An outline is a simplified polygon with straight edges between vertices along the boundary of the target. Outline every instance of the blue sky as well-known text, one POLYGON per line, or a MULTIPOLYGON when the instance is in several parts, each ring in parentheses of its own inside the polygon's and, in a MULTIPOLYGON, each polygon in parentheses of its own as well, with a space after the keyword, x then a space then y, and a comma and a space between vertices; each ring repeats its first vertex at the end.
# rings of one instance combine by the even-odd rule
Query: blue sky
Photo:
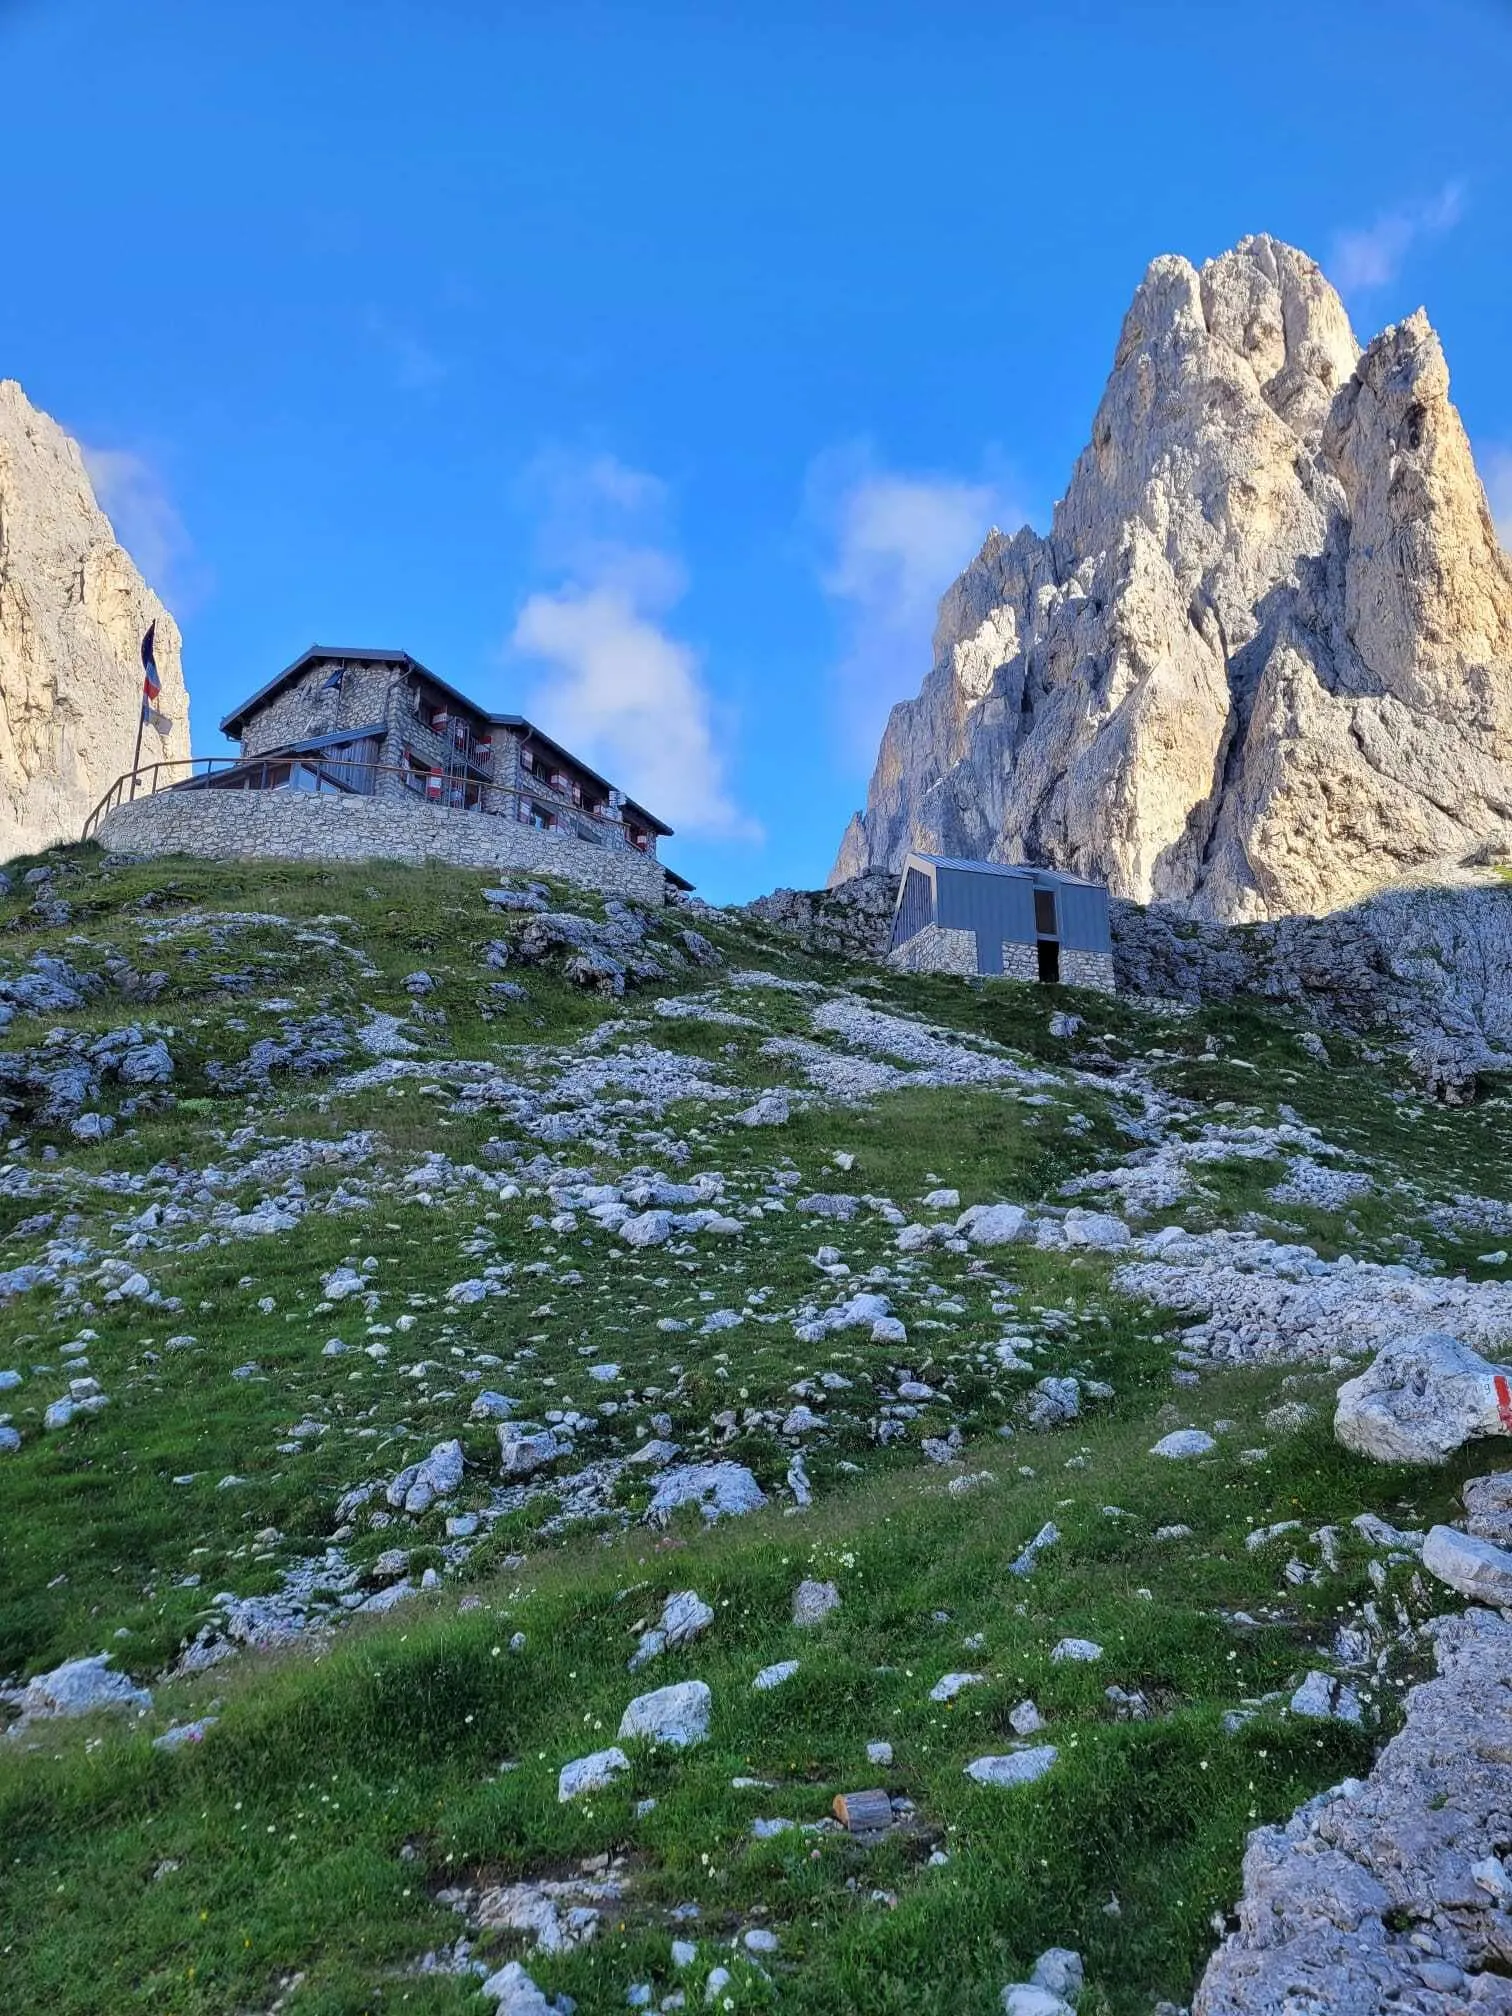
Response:
POLYGON ((1120 5, 840 0, 517 6, 473 0, 0 0, 0 161, 6 212, 0 368, 84 441, 118 531, 182 620, 198 752, 220 750, 219 716, 311 641, 402 646, 484 700, 534 713, 679 827, 667 854, 715 901, 822 881, 867 777, 881 719, 925 673, 934 601, 992 524, 1045 523, 1089 427, 1129 294, 1156 253, 1205 258, 1259 229, 1306 247, 1344 288, 1361 339, 1422 302, 1443 334, 1458 400, 1503 521, 1512 517, 1512 9, 1498 4, 1120 5))

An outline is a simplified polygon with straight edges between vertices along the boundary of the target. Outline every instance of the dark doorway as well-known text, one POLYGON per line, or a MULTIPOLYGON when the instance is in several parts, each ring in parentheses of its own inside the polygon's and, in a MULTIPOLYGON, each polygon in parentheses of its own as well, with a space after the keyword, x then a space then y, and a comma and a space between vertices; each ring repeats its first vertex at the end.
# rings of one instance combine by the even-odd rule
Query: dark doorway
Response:
POLYGON ((1041 939, 1037 944, 1039 982, 1055 984, 1060 981, 1060 950, 1058 941, 1041 939))

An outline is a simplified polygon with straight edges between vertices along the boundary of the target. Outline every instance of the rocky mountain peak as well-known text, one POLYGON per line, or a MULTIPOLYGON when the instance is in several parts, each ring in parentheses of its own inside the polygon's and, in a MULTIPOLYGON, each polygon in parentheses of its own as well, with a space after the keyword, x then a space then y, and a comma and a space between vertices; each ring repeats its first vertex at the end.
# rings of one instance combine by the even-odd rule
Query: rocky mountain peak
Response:
POLYGON ((1435 334, 1422 311, 1381 333, 1361 354, 1339 296, 1305 253, 1257 235, 1199 269, 1177 255, 1152 262, 1125 316, 1110 377, 1048 536, 994 533, 942 600, 932 668, 917 699, 893 709, 864 811, 850 823, 832 879, 899 863, 907 847, 1044 863, 1107 879, 1118 894, 1231 920, 1331 909, 1400 880, 1451 878, 1512 851, 1512 565, 1499 547, 1435 334))
POLYGON ((52 418, 30 404, 18 382, 0 379, 0 859, 78 837, 86 815, 118 775, 131 767, 142 695, 141 639, 156 620, 155 653, 162 683, 161 710, 172 724, 166 735, 147 730, 143 761, 189 754, 188 701, 182 678, 178 626, 118 541, 94 494, 79 447, 52 418))

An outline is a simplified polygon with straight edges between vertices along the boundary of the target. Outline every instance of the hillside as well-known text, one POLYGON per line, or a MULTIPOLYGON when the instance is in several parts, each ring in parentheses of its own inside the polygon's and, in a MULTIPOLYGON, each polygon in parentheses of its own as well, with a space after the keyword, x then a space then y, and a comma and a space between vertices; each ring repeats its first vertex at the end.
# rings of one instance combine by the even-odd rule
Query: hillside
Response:
POLYGON ((1334 1390, 1383 1343, 1445 1330, 1494 1356, 1512 1339, 1509 1083, 1487 1075, 1472 1106, 1427 1103, 1404 1054, 1243 999, 1206 1007, 901 975, 801 945, 768 923, 689 907, 648 916, 572 892, 458 871, 130 862, 74 848, 13 867, 0 906, 3 1269, 0 1280, 0 1835, 7 1857, 0 2007, 20 2011, 476 2012, 701 2007, 987 2016, 1053 1947, 1082 1956, 1079 2016, 1140 2016, 1186 2005, 1239 1896, 1246 1834, 1370 1765, 1433 1656, 1419 1625, 1458 1601, 1422 1569, 1414 1530, 1453 1517, 1466 1476, 1495 1470, 1494 1441, 1426 1470, 1374 1463, 1333 1439, 1334 1390), (891 1797, 891 1825, 871 1836, 840 1828, 831 1801, 869 1789, 891 1797), (670 1705, 696 1740, 679 1749, 642 1733, 670 1705), (633 1698, 680 1691, 622 1729, 633 1698))
POLYGON ((1199 268, 1173 254, 1152 262, 1123 320, 1107 385, 1048 535, 994 532, 941 601, 931 666, 918 695, 892 710, 863 811, 847 828, 832 879, 900 865, 906 849, 1061 867, 1109 883, 1115 895, 1229 922, 1336 910, 1395 884, 1470 880, 1512 856, 1512 563, 1501 548, 1450 387, 1442 344, 1421 309, 1359 348, 1340 297, 1305 252, 1257 235, 1199 268))

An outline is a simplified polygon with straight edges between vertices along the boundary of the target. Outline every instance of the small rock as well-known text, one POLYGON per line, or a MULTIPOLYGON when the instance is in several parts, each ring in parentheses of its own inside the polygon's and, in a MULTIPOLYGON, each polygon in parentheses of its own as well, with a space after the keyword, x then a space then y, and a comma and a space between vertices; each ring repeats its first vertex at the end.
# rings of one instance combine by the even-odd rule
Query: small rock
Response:
POLYGON ((1150 1454, 1171 1460, 1182 1460, 1206 1455, 1217 1446, 1214 1437, 1198 1429, 1184 1429, 1175 1431, 1161 1438, 1150 1450, 1150 1454))
POLYGON ((703 1740, 707 1736, 711 1701, 710 1689, 700 1681, 688 1681, 661 1688, 631 1701, 624 1712, 618 1732, 621 1741, 637 1738, 674 1748, 686 1748, 703 1740))
POLYGON ((964 1774, 983 1786, 1006 1787, 1026 1785, 1045 1775, 1057 1760, 1058 1752, 1054 1746, 1044 1745, 1030 1748, 1004 1756, 985 1756, 974 1760, 964 1768, 964 1774))
POLYGON ((1052 1649, 1050 1655, 1052 1663, 1090 1663, 1102 1658, 1103 1648, 1094 1641, 1075 1637, 1064 1637, 1052 1649))
POLYGON ((629 1759, 619 1747, 613 1746, 568 1763, 559 1772, 558 1803, 566 1803, 587 1793, 608 1789, 615 1779, 631 1769, 629 1759))
POLYGON ((792 1621, 797 1626, 806 1628, 817 1624, 839 1607, 841 1602, 840 1592, 834 1583, 805 1579, 799 1585, 794 1595, 792 1606, 792 1621))

